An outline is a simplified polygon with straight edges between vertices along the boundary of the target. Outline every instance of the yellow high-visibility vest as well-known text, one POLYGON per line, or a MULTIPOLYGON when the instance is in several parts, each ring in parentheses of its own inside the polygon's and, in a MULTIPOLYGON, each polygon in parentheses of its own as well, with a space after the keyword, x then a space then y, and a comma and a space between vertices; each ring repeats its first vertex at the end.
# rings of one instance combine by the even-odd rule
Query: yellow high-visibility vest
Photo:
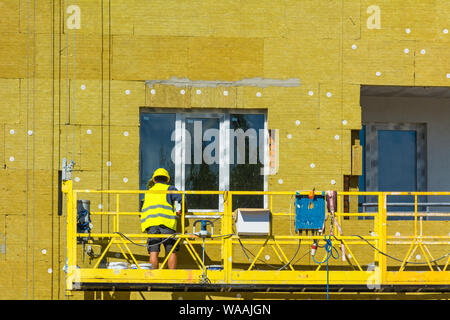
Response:
MULTIPOLYGON (((149 227, 153 226, 164 225, 172 230, 176 230, 177 222, 177 216, 175 211, 173 205, 167 202, 167 193, 161 193, 159 194, 155 193, 153 194, 145 194, 145 197, 141 212, 141 228, 143 233, 149 227)), ((169 185, 161 183, 157 183, 148 190, 168 190, 169 185)))

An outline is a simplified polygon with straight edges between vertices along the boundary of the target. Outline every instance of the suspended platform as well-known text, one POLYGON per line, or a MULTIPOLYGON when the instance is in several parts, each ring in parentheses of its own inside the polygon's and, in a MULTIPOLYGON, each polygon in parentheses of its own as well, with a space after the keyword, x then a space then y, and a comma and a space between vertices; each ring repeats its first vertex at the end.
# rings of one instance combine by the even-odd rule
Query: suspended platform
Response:
MULTIPOLYGON (((86 190, 74 190, 72 180, 63 181, 62 192, 66 196, 67 232, 67 255, 66 284, 67 293, 74 291, 106 290, 111 291, 181 291, 228 292, 232 291, 273 292, 450 292, 449 252, 450 235, 448 213, 433 213, 421 212, 419 200, 427 196, 450 196, 450 192, 338 192, 336 212, 327 214, 324 234, 311 233, 307 234, 293 232, 290 224, 294 215, 290 207, 295 192, 207 191, 86 190), (174 270, 167 269, 167 257, 159 263, 159 269, 142 269, 139 264, 148 263, 148 254, 143 246, 149 237, 170 237, 166 235, 152 235, 136 232, 125 232, 122 227, 130 225, 123 223, 124 217, 133 217, 139 223, 139 211, 121 211, 124 197, 133 196, 137 198, 143 193, 181 193, 183 198, 183 211, 186 196, 217 194, 224 210, 216 212, 195 212, 183 213, 180 229, 175 238, 188 254, 178 258, 178 267, 174 270), (236 215, 231 205, 233 197, 245 196, 263 196, 271 215, 271 232, 265 236, 242 236, 237 234, 235 223, 236 215), (106 232, 100 232, 95 225, 89 234, 77 232, 77 199, 97 199, 100 195, 111 200, 113 210, 91 212, 92 217, 107 218, 113 225, 106 232), (192 232, 185 220, 188 215, 191 219, 197 217, 204 219, 209 216, 220 225, 211 236, 203 238, 192 232), (369 196, 376 205, 371 212, 344 212, 344 203, 351 197, 369 196), (388 212, 388 199, 390 195, 412 197, 414 210, 407 212, 388 212), (134 264, 136 269, 107 269, 107 262, 114 260, 134 264), (208 268, 204 258, 202 248, 208 253, 213 247, 218 259, 208 258, 217 268, 208 268), (407 225, 409 233, 394 234, 391 225, 407 225), (101 248, 90 259, 86 264, 86 246, 101 248), (318 241, 319 247, 315 256, 316 263, 311 260, 310 246, 318 241), (429 222, 423 218, 431 215, 444 220, 429 222), (411 220, 391 220, 390 216, 406 216, 411 220), (439 223, 439 228, 426 228, 429 223, 439 223), (288 212, 281 210, 282 206, 290 208, 288 212), (278 204, 276 198, 285 199, 278 204)), ((315 195, 322 195, 322 191, 316 191, 315 195)), ((307 191, 299 193, 307 195, 307 191)))

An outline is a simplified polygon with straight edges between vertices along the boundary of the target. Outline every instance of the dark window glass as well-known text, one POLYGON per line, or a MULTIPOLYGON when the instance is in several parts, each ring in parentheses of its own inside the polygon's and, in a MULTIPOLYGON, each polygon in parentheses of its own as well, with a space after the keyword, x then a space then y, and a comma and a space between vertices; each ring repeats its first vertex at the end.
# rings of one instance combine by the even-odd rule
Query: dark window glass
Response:
MULTIPOLYGON (((416 174, 417 170, 416 165, 416 132, 403 130, 378 130, 378 187, 379 191, 417 191, 416 183, 417 179, 416 174)), ((407 203, 412 204, 409 206, 388 206, 388 211, 398 211, 402 212, 409 211, 414 211, 414 207, 410 206, 414 203, 414 196, 387 196, 388 203, 407 203)), ((389 220, 408 220, 413 219, 413 217, 389 217, 389 220)))
MULTIPOLYGON (((185 190, 211 190, 215 191, 219 190, 219 152, 220 148, 219 139, 219 130, 220 120, 217 118, 187 118, 185 126, 186 127, 185 162, 185 190), (204 152, 209 154, 218 161, 212 161, 205 162, 204 156, 204 152), (205 132, 209 129, 210 136, 206 139, 205 132)), ((187 195, 186 198, 190 208, 197 209, 218 209, 219 201, 218 195, 187 195)))
MULTIPOLYGON (((264 114, 231 114, 230 117, 231 140, 230 145, 233 149, 231 156, 230 173, 230 191, 264 191, 264 177, 263 173, 264 161, 264 150, 260 144, 263 140, 264 136, 260 130, 264 129, 264 114), (240 143, 242 147, 242 141, 245 141, 245 147, 239 148, 240 143), (244 150, 245 154, 241 154, 244 150)), ((264 196, 233 196, 232 206, 233 210, 237 208, 262 208, 264 205, 264 196)))
POLYGON ((174 141, 172 141, 171 136, 175 129, 175 114, 149 113, 141 113, 140 118, 140 189, 145 191, 148 182, 152 177, 154 171, 159 168, 165 168, 169 173, 171 179, 170 184, 174 185, 175 169, 174 164, 171 158, 171 154, 174 147, 174 141))
MULTIPOLYGON (((230 152, 229 181, 229 190, 244 191, 264 191, 264 177, 263 173, 264 159, 263 133, 265 118, 263 114, 230 114, 230 121, 230 152)), ((227 178, 219 176, 220 148, 219 130, 222 118, 200 117, 185 118, 185 159, 179 159, 184 167, 184 179, 178 171, 185 190, 219 190, 220 178, 227 178)), ((176 113, 141 113, 140 118, 140 189, 144 191, 155 170, 162 167, 169 171, 171 179, 170 184, 175 184, 175 164, 171 156, 175 146, 172 136, 175 131, 176 113)), ((217 210, 219 205, 219 195, 187 195, 186 199, 190 209, 208 209, 217 210)), ((234 196, 233 201, 233 208, 259 208, 264 206, 264 196, 234 196)))

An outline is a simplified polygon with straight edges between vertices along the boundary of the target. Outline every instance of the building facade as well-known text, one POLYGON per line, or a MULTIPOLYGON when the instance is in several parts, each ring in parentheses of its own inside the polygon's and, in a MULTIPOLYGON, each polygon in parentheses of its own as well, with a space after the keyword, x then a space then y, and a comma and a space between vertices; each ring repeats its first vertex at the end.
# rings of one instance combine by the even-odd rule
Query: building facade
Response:
MULTIPOLYGON (((107 298, 140 299, 138 292, 76 292, 70 297, 65 296, 66 230, 65 213, 58 215, 58 174, 64 158, 74 161, 73 181, 75 189, 143 190, 154 169, 163 166, 169 170, 174 184, 181 190, 249 190, 272 191, 319 190, 355 191, 449 191, 450 65, 450 3, 444 0, 372 1, 305 0, 237 1, 154 1, 132 0, 22 1, 0 0, 0 101, 3 111, 0 117, 1 196, 0 201, 0 299, 78 299, 107 298), (238 149, 230 147, 226 129, 247 131, 254 128, 254 149, 244 149, 249 155, 238 162, 238 149), (213 142, 220 142, 208 154, 213 161, 205 164, 204 150, 213 142), (236 157, 229 166, 213 159, 227 159, 233 150, 236 157), (214 129, 209 137, 204 137, 208 129, 214 129)), ((150 299, 233 297, 237 294, 154 292, 143 294, 150 299)), ((116 205, 114 196, 89 194, 91 210, 113 211, 116 205)), ((220 209, 221 201, 219 195, 204 199, 190 198, 192 209, 220 209)), ((424 222, 428 231, 447 236, 450 230, 446 220, 424 222)), ((109 216, 97 216, 91 221, 98 232, 109 232, 113 227, 109 216)), ((263 296, 259 293, 241 293, 238 298, 288 297, 303 298, 316 295, 277 293, 263 296)), ((371 234, 363 220, 349 219, 343 228, 371 234)), ((122 219, 122 232, 137 232, 140 223, 135 216, 122 219)), ((131 196, 120 203, 124 211, 139 211, 139 201, 131 196)), ((409 225, 397 220, 391 230, 392 234, 408 232, 409 225)), ((354 196, 347 203, 349 212, 361 210, 361 200, 354 196)), ((239 206, 262 207, 264 198, 253 203, 243 202, 239 206)), ((290 203, 287 197, 277 208, 288 211, 290 203)), ((181 251, 180 264, 188 266, 186 252, 181 251)), ((433 254, 438 257, 449 250, 443 247, 433 254)), ((286 219, 275 232, 281 231, 290 222, 286 219)), ((402 247, 392 253, 405 253, 408 248, 402 247)), ((364 264, 371 263, 368 248, 364 264)), ((296 250, 292 248, 286 251, 288 256, 296 250)))

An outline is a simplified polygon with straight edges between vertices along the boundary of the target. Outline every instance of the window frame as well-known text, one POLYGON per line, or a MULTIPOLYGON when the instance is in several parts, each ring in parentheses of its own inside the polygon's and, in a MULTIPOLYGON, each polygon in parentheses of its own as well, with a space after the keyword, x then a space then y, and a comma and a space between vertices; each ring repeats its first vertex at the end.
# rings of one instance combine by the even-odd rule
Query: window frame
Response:
MULTIPOLYGON (((219 143, 220 147, 219 178, 219 191, 229 191, 230 185, 230 169, 229 162, 223 161, 230 158, 230 115, 235 114, 259 114, 264 116, 264 163, 263 168, 264 172, 263 187, 263 191, 268 191, 268 175, 270 171, 269 164, 269 143, 268 120, 267 109, 223 109, 197 108, 193 109, 146 107, 142 107, 139 114, 146 113, 171 113, 175 114, 175 131, 176 129, 174 144, 176 161, 174 165, 175 170, 174 185, 179 191, 185 191, 185 156, 186 152, 185 147, 185 136, 186 120, 190 118, 217 118, 219 121, 219 143)), ((224 202, 223 195, 219 195, 218 209, 201 209, 189 208, 188 212, 224 212, 224 202)), ((264 194, 264 208, 268 208, 268 196, 264 194)))

